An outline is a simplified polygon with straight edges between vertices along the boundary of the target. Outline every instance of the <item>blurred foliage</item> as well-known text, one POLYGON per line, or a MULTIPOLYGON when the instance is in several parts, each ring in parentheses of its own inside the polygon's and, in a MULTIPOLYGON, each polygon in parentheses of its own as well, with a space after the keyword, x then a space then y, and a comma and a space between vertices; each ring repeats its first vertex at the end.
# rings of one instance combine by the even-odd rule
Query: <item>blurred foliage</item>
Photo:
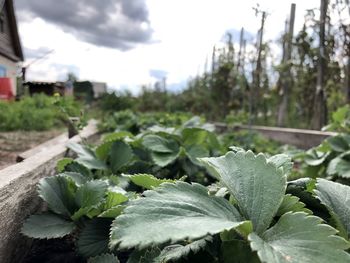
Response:
POLYGON ((350 133, 350 106, 346 104, 346 106, 341 107, 336 111, 332 114, 332 119, 331 123, 323 128, 323 130, 327 131, 331 131, 345 133, 350 133))
POLYGON ((275 141, 267 139, 261 135, 256 132, 252 131, 234 131, 232 132, 227 132, 220 136, 220 140, 222 144, 228 147, 233 146, 239 147, 245 149, 250 149, 254 152, 263 152, 267 154, 272 155, 279 153, 281 144, 275 141))
POLYGON ((37 94, 32 97, 25 97, 17 102, 4 102, 0 101, 0 131, 28 130, 45 131, 59 126, 63 126, 63 122, 67 119, 67 116, 80 116, 80 109, 81 105, 69 97, 51 97, 41 94, 37 94), (60 107, 66 111, 64 113, 57 105, 57 100, 59 100, 60 107))

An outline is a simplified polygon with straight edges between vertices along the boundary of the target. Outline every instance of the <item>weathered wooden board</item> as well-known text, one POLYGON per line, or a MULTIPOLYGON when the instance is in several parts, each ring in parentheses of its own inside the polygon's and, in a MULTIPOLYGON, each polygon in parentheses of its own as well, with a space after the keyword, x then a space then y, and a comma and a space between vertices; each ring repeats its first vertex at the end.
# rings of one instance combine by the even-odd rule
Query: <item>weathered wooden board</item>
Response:
POLYGON ((44 177, 50 176, 55 174, 55 170, 56 162, 65 155, 66 151, 65 145, 69 142, 79 142, 83 139, 92 140, 96 140, 97 134, 96 121, 91 121, 79 135, 74 137, 69 140, 57 139, 57 144, 43 144, 47 146, 38 145, 38 149, 33 148, 32 153, 37 153, 31 156, 28 156, 21 162, 6 168, 0 171, 0 263, 20 262, 26 253, 26 248, 30 245, 31 240, 21 235, 20 230, 24 220, 31 214, 37 211, 42 207, 42 204, 37 196, 36 190, 36 186, 39 180, 44 177))

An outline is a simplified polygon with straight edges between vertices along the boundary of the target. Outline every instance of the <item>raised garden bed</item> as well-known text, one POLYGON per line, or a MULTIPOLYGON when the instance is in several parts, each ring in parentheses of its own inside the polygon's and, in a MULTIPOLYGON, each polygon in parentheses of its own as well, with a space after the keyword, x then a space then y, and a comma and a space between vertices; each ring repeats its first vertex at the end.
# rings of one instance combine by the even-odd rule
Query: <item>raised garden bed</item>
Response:
MULTIPOLYGON (((340 200, 331 199, 338 204, 328 203, 326 195, 337 189, 341 195, 350 192, 350 187, 322 179, 315 181, 309 178, 288 182, 294 175, 290 158, 286 155, 255 155, 238 147, 231 147, 231 152, 219 157, 228 150, 216 139, 215 134, 207 130, 208 126, 199 123, 175 128, 155 126, 139 134, 132 134, 128 132, 116 132, 104 137, 97 147, 75 144, 81 140, 77 137, 69 141, 69 148, 77 153, 78 159, 65 159, 59 162, 58 169, 63 174, 41 180, 38 188, 41 198, 48 204, 48 211, 44 214, 31 216, 22 229, 24 234, 37 238, 62 238, 48 241, 35 241, 25 262, 57 262, 85 262, 89 257, 92 262, 118 262, 115 256, 122 262, 141 262, 146 258, 153 262, 203 262, 203 258, 209 262, 230 262, 229 258, 236 255, 241 262, 287 262, 294 257, 298 260, 304 258, 325 262, 331 258, 337 258, 338 262, 348 262, 350 256, 343 250, 349 247, 342 213, 331 209, 350 209, 340 200), (336 216, 337 228, 342 227, 339 236, 335 229, 321 224, 321 218, 330 225, 334 221, 329 216, 336 216), (287 242, 308 246, 318 254, 312 256, 293 245, 287 242), (272 247, 273 257, 265 253, 268 247, 272 247), (58 227, 52 227, 49 222, 56 222, 58 227), (286 257, 274 261, 282 253, 286 257), (104 260, 97 256, 106 253, 104 260), (306 196, 311 190, 315 196, 306 196), (277 238, 278 247, 272 242, 277 238), (312 217, 312 212, 320 218, 312 217), (319 200, 325 205, 321 207, 319 200)), ((41 178, 55 174, 56 161, 64 156, 66 143, 54 146, 49 143, 37 150, 35 155, 25 159, 15 168, 26 167, 26 172, 19 176, 15 174, 21 169, 5 169, 10 175, 4 176, 5 184, 0 183, 0 214, 2 223, 0 231, 4 241, 0 247, 0 262, 21 262, 24 251, 20 243, 29 244, 31 240, 21 237, 18 232, 25 217, 42 207, 35 193, 35 185, 41 178)), ((328 155, 335 159, 338 153, 348 147, 346 137, 336 136, 317 151, 335 150, 328 155)), ((328 166, 332 159, 306 152, 306 164, 328 166)), ((341 171, 334 166, 332 172, 334 182, 342 177, 341 171)))
POLYGON ((69 140, 67 136, 66 141, 51 147, 32 156, 21 162, 0 170, 0 234, 0 262, 4 263, 11 262, 20 262, 26 253, 26 249, 31 244, 31 240, 24 237, 19 232, 25 218, 29 215, 42 208, 42 203, 36 195, 37 184, 41 178, 56 174, 56 165, 57 161, 65 156, 66 150, 66 143, 71 142, 80 142, 82 138, 89 139, 93 141, 98 138, 98 134, 95 121, 91 121, 87 127, 82 131, 80 135, 74 137, 69 140))

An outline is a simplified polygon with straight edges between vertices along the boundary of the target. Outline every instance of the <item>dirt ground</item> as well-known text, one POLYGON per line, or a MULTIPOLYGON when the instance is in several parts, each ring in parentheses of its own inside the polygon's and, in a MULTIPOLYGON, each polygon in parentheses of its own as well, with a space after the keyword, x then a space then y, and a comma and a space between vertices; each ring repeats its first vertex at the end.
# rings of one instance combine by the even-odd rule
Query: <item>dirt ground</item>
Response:
POLYGON ((64 131, 63 129, 54 130, 41 132, 33 131, 26 131, 4 132, 0 132, 0 170, 12 164, 16 163, 17 155, 38 145, 42 143, 63 133, 64 131))

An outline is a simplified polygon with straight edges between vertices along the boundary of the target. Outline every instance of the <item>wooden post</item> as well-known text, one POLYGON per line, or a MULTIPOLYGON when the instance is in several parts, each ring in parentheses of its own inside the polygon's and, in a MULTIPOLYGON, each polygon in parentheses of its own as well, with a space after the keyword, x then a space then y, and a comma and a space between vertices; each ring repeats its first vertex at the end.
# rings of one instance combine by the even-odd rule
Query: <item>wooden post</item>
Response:
POLYGON ((327 120, 327 108, 324 87, 324 76, 326 72, 327 63, 325 55, 325 28, 327 12, 328 4, 328 0, 321 0, 320 12, 319 35, 319 54, 318 69, 316 90, 314 104, 313 116, 312 121, 312 128, 318 130, 322 128, 326 124, 327 120))
POLYGON ((348 100, 346 100, 349 105, 350 101, 350 56, 348 56, 347 61, 347 63, 345 67, 345 82, 346 98, 348 100))
POLYGON ((296 5, 291 3, 291 9, 289 22, 287 35, 284 41, 284 49, 282 62, 283 68, 281 73, 279 82, 282 87, 282 99, 278 111, 277 126, 285 126, 287 123, 289 105, 290 91, 292 84, 291 68, 289 64, 285 70, 286 65, 290 62, 291 58, 292 48, 292 44, 294 29, 295 15, 296 5))
POLYGON ((244 38, 244 29, 242 26, 240 34, 240 43, 238 57, 237 65, 236 70, 238 73, 240 70, 241 62, 242 58, 242 54, 244 42, 245 41, 244 38))
POLYGON ((266 18, 266 13, 264 10, 262 13, 261 22, 261 26, 259 32, 259 39, 257 45, 258 49, 258 53, 255 70, 253 74, 253 83, 251 91, 252 101, 252 113, 255 120, 258 114, 258 100, 261 96, 260 91, 260 79, 262 68, 261 57, 263 41, 263 34, 264 26, 266 18))

